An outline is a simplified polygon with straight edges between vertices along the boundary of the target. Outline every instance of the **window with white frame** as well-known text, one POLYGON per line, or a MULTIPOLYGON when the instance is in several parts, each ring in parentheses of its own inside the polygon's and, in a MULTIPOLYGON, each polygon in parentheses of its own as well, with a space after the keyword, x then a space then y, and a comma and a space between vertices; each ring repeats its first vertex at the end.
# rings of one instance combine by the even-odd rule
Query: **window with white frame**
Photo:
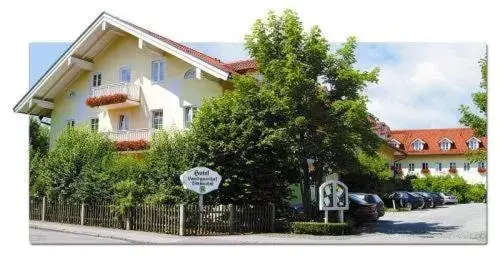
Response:
POLYGON ((464 164, 464 171, 469 171, 470 169, 470 163, 466 162, 464 164))
POLYGON ((129 66, 121 66, 119 72, 119 82, 124 83, 129 83, 131 80, 131 70, 129 66))
POLYGON ((454 162, 450 162, 450 168, 456 168, 456 163, 454 162))
POLYGON ((99 119, 97 118, 93 118, 92 117, 90 126, 92 131, 98 131, 99 121, 99 119))
POLYGON ((471 138, 468 142, 468 148, 472 150, 475 150, 479 148, 479 140, 475 138, 471 138))
POLYGON ((67 127, 67 128, 71 128, 75 126, 75 120, 73 119, 69 119, 66 121, 67 127))
POLYGON ((422 165, 422 169, 428 169, 428 163, 427 162, 423 162, 422 165))
POLYGON ((188 127, 190 126, 194 119, 198 108, 194 106, 187 106, 189 107, 185 107, 185 126, 188 127))
POLYGON ((165 76, 165 62, 162 60, 158 60, 160 61, 153 61, 152 64, 152 77, 151 79, 153 84, 159 84, 164 82, 165 76))
POLYGON ((92 76, 92 87, 96 87, 101 86, 102 76, 102 74, 100 73, 94 73, 92 76))
POLYGON ((129 120, 127 115, 122 114, 122 115, 119 116, 118 130, 128 130, 129 128, 129 120))
POLYGON ((396 170, 401 170, 402 168, 402 164, 400 163, 394 163, 394 166, 396 170))
POLYGON ((415 140, 412 144, 413 148, 415 151, 419 151, 423 150, 424 146, 424 142, 420 140, 415 140))
POLYGON ((152 113, 152 128, 155 129, 162 129, 163 125, 163 110, 153 110, 152 113))
POLYGON ((414 171, 415 167, 415 164, 414 163, 410 163, 409 166, 409 171, 414 171))
POLYGON ((444 139, 440 142, 440 146, 441 150, 448 151, 446 150, 450 150, 451 146, 452 141, 451 143, 451 141, 447 139, 444 139))
POLYGON ((478 164, 478 168, 486 168, 486 166, 485 162, 479 162, 478 164))
POLYGON ((442 171, 442 163, 441 162, 437 162, 436 165, 436 171, 442 171))

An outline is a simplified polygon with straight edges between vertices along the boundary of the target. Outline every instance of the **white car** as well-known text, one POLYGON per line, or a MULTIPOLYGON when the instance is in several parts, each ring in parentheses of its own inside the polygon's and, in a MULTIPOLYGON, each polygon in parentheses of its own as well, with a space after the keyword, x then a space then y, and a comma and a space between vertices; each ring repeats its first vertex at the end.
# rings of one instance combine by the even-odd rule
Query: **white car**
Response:
POLYGON ((444 199, 444 204, 458 204, 458 201, 456 197, 448 193, 440 193, 440 194, 444 199))

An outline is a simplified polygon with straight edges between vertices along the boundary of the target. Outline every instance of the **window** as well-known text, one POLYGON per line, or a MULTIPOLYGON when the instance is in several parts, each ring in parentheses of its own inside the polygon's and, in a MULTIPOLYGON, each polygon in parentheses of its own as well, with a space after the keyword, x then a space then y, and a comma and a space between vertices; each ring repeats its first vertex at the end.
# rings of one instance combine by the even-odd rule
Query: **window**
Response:
POLYGON ((456 168, 456 163, 454 162, 450 162, 450 168, 456 168))
POLYGON ((441 150, 445 150, 445 151, 450 149, 451 147, 451 141, 450 141, 446 139, 442 141, 441 140, 440 146, 441 150))
POLYGON ((395 163, 394 165, 396 170, 401 170, 402 168, 402 164, 400 163, 395 163))
POLYGON ((479 162, 478 164, 478 168, 486 168, 486 166, 484 162, 479 162))
POLYGON ((415 167, 415 164, 414 163, 410 163, 409 166, 409 171, 414 171, 415 167))
POLYGON ((424 142, 419 140, 417 140, 413 142, 412 145, 414 150, 419 151, 423 150, 424 146, 424 142))
POLYGON ((163 121, 163 111, 161 110, 156 110, 152 111, 152 128, 157 129, 162 129, 163 121))
POLYGON ((74 119, 70 119, 68 120, 67 121, 67 128, 71 128, 75 126, 75 122, 74 119))
POLYGON ((389 143, 390 145, 396 148, 400 148, 400 143, 396 140, 392 139, 394 140, 390 140, 389 143))
POLYGON ((471 138, 468 142, 468 148, 472 150, 475 150, 479 148, 479 140, 475 138, 471 138))
POLYGON ((470 163, 466 162, 464 164, 464 171, 469 171, 470 169, 470 163))
POLYGON ((75 98, 76 94, 76 92, 72 90, 68 93, 68 98, 71 99, 75 98))
POLYGON ((155 84, 159 84, 164 82, 164 81, 165 73, 164 75, 165 69, 165 62, 163 61, 153 61, 152 64, 152 83, 155 84))
POLYGON ((196 78, 196 68, 191 68, 187 70, 184 75, 184 79, 192 79, 196 78))
POLYGON ((189 127, 193 121, 197 111, 197 107, 185 107, 185 123, 186 127, 189 127))
POLYGON ((98 131, 98 129, 99 119, 97 118, 92 118, 91 121, 91 130, 94 131, 98 131))
POLYGON ((128 116, 124 115, 120 115, 119 118, 118 130, 128 130, 129 128, 129 121, 128 116))
POLYGON ((102 77, 101 73, 95 73, 92 77, 92 87, 96 87, 101 86, 101 79, 102 77))
POLYGON ((125 83, 129 83, 131 80, 131 70, 129 66, 122 66, 124 67, 120 67, 119 74, 119 82, 125 83))
POLYGON ((422 169, 428 169, 428 163, 427 162, 423 162, 422 165, 422 169))
POLYGON ((436 171, 442 171, 442 163, 438 162, 440 163, 436 163, 436 171))

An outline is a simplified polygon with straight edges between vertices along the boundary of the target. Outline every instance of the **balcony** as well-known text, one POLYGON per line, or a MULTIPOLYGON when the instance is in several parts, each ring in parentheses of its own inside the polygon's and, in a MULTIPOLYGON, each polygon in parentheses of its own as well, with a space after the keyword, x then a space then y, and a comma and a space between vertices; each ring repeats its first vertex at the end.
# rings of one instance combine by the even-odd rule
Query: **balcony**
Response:
POLYGON ((118 82, 120 83, 109 84, 96 87, 92 88, 89 98, 87 98, 87 105, 91 107, 96 107, 98 106, 108 110, 136 106, 140 105, 140 87, 141 86, 123 82, 118 82))
POLYGON ((141 151, 145 150, 149 148, 150 143, 154 130, 146 128, 141 129, 135 129, 120 131, 102 132, 107 136, 114 141, 118 151, 141 151))

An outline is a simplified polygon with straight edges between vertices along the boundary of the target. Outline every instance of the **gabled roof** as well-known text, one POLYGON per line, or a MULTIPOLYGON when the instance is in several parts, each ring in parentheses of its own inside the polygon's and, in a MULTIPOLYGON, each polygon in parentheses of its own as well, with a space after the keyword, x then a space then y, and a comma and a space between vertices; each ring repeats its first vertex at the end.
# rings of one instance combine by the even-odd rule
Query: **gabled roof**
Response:
POLYGON ((248 59, 250 60, 243 60, 226 63, 225 66, 229 68, 237 71, 241 73, 245 73, 248 71, 253 71, 257 70, 257 64, 256 60, 252 59, 248 59))
POLYGON ((415 138, 415 139, 411 141, 411 145, 412 144, 417 141, 421 142, 421 143, 425 144, 427 143, 423 140, 419 138, 415 138))
POLYGON ((91 70, 93 62, 93 58, 102 51, 120 35, 128 34, 138 38, 139 42, 143 42, 147 45, 168 53, 190 64, 215 77, 224 80, 228 80, 232 73, 240 71, 245 65, 241 66, 234 63, 225 64, 218 59, 209 56, 129 22, 104 12, 94 20, 66 51, 23 97, 14 108, 15 112, 27 113, 49 117, 53 100, 59 91, 81 74, 83 70, 91 70))
MULTIPOLYGON (((472 129, 468 128, 447 128, 445 129, 423 129, 401 130, 392 130, 388 140, 395 139, 402 143, 404 151, 409 155, 440 155, 445 154, 449 155, 458 154, 464 154, 469 150, 467 144, 468 139, 474 137, 474 133, 472 129), (439 143, 443 138, 447 138, 455 143, 450 150, 444 151, 441 150, 439 143), (416 139, 420 139, 427 142, 427 147, 420 151, 414 150, 411 144, 416 139)), ((487 148, 487 137, 480 137, 481 143, 479 148, 487 148)))
POLYGON ((447 141, 451 143, 453 143, 453 140, 450 139, 446 137, 443 138, 439 141, 437 142, 440 143, 444 141, 447 141))
POLYGON ((478 142, 482 142, 481 141, 479 138, 475 137, 472 137, 466 140, 467 143, 472 140, 474 139, 478 141, 478 142))

